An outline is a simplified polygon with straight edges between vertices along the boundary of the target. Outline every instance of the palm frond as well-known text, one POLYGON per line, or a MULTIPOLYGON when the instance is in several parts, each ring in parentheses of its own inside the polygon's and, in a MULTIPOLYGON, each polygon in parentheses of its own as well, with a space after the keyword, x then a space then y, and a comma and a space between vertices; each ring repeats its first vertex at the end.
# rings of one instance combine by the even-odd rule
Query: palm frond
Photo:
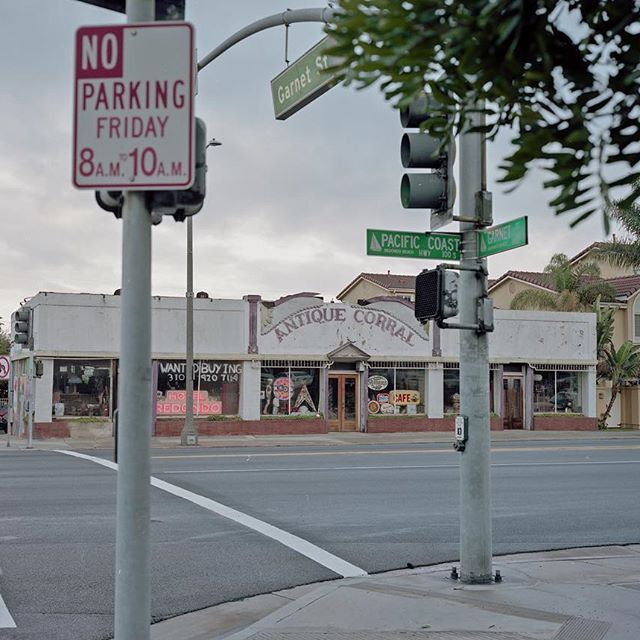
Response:
POLYGON ((604 260, 613 266, 635 268, 640 267, 640 234, 637 239, 627 239, 619 240, 603 243, 593 249, 593 256, 604 260))
POLYGON ((512 300, 510 306, 511 310, 557 310, 558 297, 557 294, 537 289, 525 289, 516 294, 512 300))

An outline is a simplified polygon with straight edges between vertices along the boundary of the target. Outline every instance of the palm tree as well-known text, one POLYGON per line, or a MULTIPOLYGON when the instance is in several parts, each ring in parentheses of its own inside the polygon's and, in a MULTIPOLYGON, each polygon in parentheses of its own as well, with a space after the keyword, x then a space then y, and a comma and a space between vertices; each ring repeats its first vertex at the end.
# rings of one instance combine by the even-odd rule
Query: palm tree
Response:
POLYGON ((549 263, 544 269, 544 273, 549 275, 554 291, 549 291, 541 289, 527 289, 520 292, 512 299, 510 308, 519 310, 530 309, 566 311, 582 311, 591 310, 594 303, 600 299, 613 299, 615 292, 609 284, 602 280, 599 267, 593 262, 585 262, 573 265, 565 254, 554 254, 549 263))
POLYGON ((628 340, 627 340, 616 350, 612 343, 606 351, 601 376, 611 382, 611 397, 608 404, 600 418, 600 425, 604 426, 611 412, 614 403, 624 383, 636 379, 640 373, 640 345, 635 344, 628 340))
POLYGON ((619 222, 623 229, 628 235, 622 239, 615 238, 611 241, 600 243, 594 247, 592 255, 605 260, 614 266, 634 268, 640 268, 640 206, 633 204, 626 206, 617 201, 607 211, 609 217, 619 222))
POLYGON ((615 320, 615 308, 601 306, 599 299, 593 306, 593 311, 596 315, 597 356, 598 361, 604 361, 609 347, 613 344, 613 339, 615 320))

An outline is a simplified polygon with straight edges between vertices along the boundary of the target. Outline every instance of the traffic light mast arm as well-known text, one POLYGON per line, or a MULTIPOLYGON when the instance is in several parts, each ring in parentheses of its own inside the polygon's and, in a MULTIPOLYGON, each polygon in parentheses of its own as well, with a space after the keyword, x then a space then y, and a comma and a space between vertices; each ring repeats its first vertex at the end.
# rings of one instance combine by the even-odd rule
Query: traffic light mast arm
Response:
POLYGON ((281 13, 272 15, 261 19, 250 24, 239 30, 224 41, 198 62, 198 71, 200 71, 216 58, 236 44, 250 36, 269 28, 303 22, 320 22, 329 23, 335 13, 333 9, 324 7, 326 8, 312 8, 288 10, 281 13))

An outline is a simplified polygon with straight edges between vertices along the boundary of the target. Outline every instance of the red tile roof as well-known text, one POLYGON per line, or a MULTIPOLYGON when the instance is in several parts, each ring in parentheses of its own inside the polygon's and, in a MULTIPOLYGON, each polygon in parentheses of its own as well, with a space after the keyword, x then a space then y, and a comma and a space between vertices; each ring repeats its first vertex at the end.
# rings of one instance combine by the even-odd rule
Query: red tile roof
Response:
MULTIPOLYGON (((509 277, 553 291, 556 291, 550 274, 542 272, 534 272, 510 270, 494 281, 490 282, 489 289, 493 288, 496 285, 509 277)), ((640 275, 634 275, 630 276, 623 276, 612 278, 602 279, 606 283, 610 284, 615 291, 617 298, 622 297, 626 298, 640 289, 640 275)), ((585 278, 585 280, 592 280, 596 281, 601 279, 596 278, 585 278)))
POLYGON ((628 297, 640 289, 640 275, 632 275, 630 276, 624 276, 606 279, 605 281, 610 285, 611 285, 616 292, 616 297, 628 297))
POLYGON ((504 280, 510 277, 531 284, 551 290, 555 290, 553 284, 552 278, 549 274, 541 272, 536 272, 511 270, 506 272, 500 277, 494 280, 489 284, 489 288, 493 287, 504 280))
POLYGON ((360 277, 370 281, 389 290, 408 289, 415 289, 415 275, 402 275, 387 273, 388 274, 365 273, 361 273, 360 277))

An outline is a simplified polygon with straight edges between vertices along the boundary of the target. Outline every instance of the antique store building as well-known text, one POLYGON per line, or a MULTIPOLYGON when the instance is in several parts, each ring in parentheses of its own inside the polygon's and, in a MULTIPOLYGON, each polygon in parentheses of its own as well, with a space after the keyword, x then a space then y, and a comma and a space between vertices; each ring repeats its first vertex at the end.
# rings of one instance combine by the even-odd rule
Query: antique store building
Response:
MULTIPOLYGON (((453 416, 459 412, 458 331, 424 327, 414 320, 412 303, 400 297, 375 298, 355 304, 327 303, 312 294, 296 294, 271 302, 252 295, 240 300, 194 299, 194 411, 199 434, 320 433, 337 430, 378 432, 393 431, 452 430, 453 416)), ((59 437, 96 427, 110 433, 117 406, 120 297, 116 295, 39 293, 25 304, 32 309, 32 350, 12 347, 14 433, 25 435, 31 406, 34 437, 59 437)), ((492 429, 596 429, 596 348, 595 315, 586 313, 496 311, 496 329, 489 339, 492 429)), ((185 406, 185 299, 154 296, 152 324, 154 435, 178 435, 183 425, 185 406)))

